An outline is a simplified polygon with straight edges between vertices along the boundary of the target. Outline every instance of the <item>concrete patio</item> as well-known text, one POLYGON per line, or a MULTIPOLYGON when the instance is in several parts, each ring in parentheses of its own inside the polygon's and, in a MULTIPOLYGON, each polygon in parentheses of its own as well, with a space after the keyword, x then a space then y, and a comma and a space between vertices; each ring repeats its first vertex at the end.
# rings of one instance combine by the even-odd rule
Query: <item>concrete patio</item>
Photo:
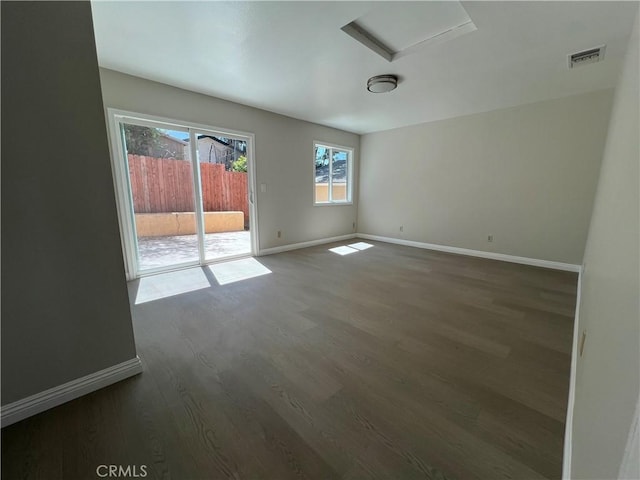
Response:
MULTIPOLYGON (((154 237, 138 237, 139 257, 139 270, 145 270, 173 265, 182 263, 198 261, 197 235, 189 235, 154 237)), ((247 254, 251 252, 250 231, 239 231, 237 232, 229 232, 205 234, 204 243, 206 260, 211 260, 236 255, 247 254)))

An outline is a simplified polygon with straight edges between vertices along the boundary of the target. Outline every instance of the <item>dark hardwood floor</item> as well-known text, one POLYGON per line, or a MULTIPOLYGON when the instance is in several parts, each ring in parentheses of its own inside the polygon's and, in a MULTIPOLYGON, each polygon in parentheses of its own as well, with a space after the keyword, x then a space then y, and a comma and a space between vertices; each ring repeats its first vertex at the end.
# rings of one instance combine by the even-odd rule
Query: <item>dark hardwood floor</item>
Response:
POLYGON ((95 479, 98 465, 146 466, 147 478, 172 479, 406 479, 515 479, 560 478, 577 274, 372 242, 375 247, 342 257, 327 250, 332 244, 257 259, 273 273, 223 286, 218 285, 135 305, 141 284, 130 285, 135 335, 145 373, 10 426, 2 430, 2 479, 95 479))

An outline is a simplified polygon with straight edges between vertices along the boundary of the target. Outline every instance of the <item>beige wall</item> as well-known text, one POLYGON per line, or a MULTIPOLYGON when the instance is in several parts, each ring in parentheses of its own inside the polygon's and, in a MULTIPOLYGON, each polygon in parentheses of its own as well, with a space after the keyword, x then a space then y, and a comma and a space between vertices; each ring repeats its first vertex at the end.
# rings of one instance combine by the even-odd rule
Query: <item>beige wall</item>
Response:
MULTIPOLYGON (((579 358, 577 366, 572 450, 573 454, 572 478, 612 479, 617 476, 639 394, 640 368, 639 250, 640 246, 639 221, 639 164, 640 160, 639 139, 639 48, 638 19, 636 18, 623 72, 616 90, 611 119, 585 255, 578 332, 587 331, 583 357, 579 358)), ((640 478, 640 472, 636 463, 634 479, 640 478)))
MULTIPOLYGON (((135 213, 136 233, 139 237, 155 237, 179 235, 190 235, 196 233, 196 221, 194 212, 173 212, 169 213, 135 213)), ((242 211, 225 211, 223 212, 204 212, 204 226, 205 233, 212 233, 242 231, 244 230, 244 215, 242 211)))
MULTIPOLYGON (((345 146, 354 149, 354 170, 357 180, 359 141, 358 135, 294 119, 273 113, 199 94, 105 69, 100 69, 104 106, 247 132, 255 134, 255 144, 259 232, 260 248, 264 249, 294 243, 353 233, 352 223, 356 221, 357 203, 346 206, 314 206, 314 165, 313 146, 315 141, 345 146), (263 182, 268 190, 263 194, 258 186, 263 182), (276 238, 279 230, 283 233, 281 238, 276 238)), ((358 192, 355 183, 353 192, 358 192)))
POLYGON ((575 264, 581 264, 593 200, 607 129, 612 93, 607 90, 597 92, 365 135, 361 139, 361 163, 358 232, 417 241, 575 264), (494 235, 494 243, 487 243, 488 234, 494 235))
POLYGON ((2 406, 134 358, 136 354, 117 221, 115 201, 89 2, 1 2, 2 86, 2 120, 2 144, 2 406))
MULTIPOLYGON (((329 194, 328 183, 315 183, 315 198, 316 202, 328 202, 329 194)), ((333 183, 333 196, 334 200, 347 200, 347 184, 333 183)))

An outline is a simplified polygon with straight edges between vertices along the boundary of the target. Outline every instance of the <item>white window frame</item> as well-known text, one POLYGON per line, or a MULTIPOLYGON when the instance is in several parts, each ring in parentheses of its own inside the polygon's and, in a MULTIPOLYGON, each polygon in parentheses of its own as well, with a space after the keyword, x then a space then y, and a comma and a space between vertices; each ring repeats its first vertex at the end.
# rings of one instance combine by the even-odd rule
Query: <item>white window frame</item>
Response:
POLYGON ((353 166, 354 148, 330 143, 322 141, 313 141, 313 162, 312 166, 313 180, 313 184, 312 193, 314 206, 330 206, 353 205, 353 166), (328 187, 328 201, 318 202, 316 198, 316 170, 315 166, 316 156, 315 152, 317 147, 322 147, 334 150, 346 151, 348 155, 347 162, 347 175, 346 190, 347 198, 345 201, 341 200, 336 201, 332 199, 333 182, 332 173, 333 166, 332 157, 330 153, 328 187))
POLYGON ((149 127, 187 129, 190 136, 191 159, 195 186, 194 197, 196 201, 196 220, 198 233, 203 231, 204 219, 201 202, 201 187, 195 134, 202 132, 247 141, 248 188, 251 249, 250 255, 259 255, 259 245, 256 190, 255 159, 255 137, 253 133, 239 131, 154 115, 138 113, 109 107, 107 112, 110 141, 112 172, 114 180, 117 207, 127 280, 133 280, 140 277, 187 267, 214 263, 235 258, 230 256, 220 260, 216 259, 210 260, 205 259, 203 245, 199 238, 199 261, 187 263, 165 268, 151 269, 139 272, 137 238, 133 213, 133 201, 128 172, 123 162, 126 150, 119 126, 121 121, 149 127))

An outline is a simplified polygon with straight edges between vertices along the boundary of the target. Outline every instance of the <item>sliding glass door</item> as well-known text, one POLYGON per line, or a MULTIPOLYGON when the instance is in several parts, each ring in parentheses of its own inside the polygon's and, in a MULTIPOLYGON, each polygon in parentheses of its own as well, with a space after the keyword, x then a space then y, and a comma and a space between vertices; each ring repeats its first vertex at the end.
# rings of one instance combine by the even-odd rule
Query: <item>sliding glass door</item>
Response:
POLYGON ((128 278, 134 278, 143 275, 253 254, 257 241, 252 226, 255 222, 255 206, 250 201, 252 189, 251 155, 252 137, 157 119, 146 116, 129 115, 110 110, 110 117, 114 152, 114 171, 118 196, 118 206, 128 278))
POLYGON ((190 132, 182 129, 168 130, 156 127, 139 125, 122 121, 120 127, 124 144, 135 226, 138 267, 139 272, 150 271, 199 262, 198 235, 196 217, 196 203, 193 180, 193 169, 188 141, 190 132))
POLYGON ((241 138, 224 136, 213 132, 195 131, 194 135, 197 143, 198 164, 204 216, 204 261, 212 261, 233 256, 251 254, 247 153, 247 141, 241 138))

